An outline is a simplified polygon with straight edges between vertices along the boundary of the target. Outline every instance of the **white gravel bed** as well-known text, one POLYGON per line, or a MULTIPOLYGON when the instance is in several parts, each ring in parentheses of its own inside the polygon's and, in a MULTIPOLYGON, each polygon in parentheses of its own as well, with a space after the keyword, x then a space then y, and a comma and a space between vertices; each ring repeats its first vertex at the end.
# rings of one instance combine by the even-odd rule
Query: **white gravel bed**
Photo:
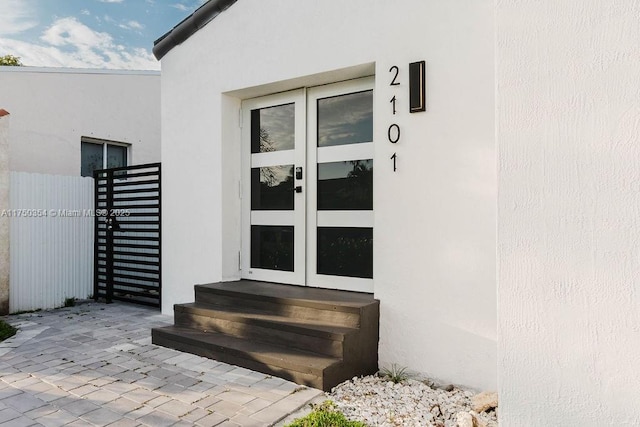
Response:
MULTIPOLYGON (((329 398, 335 402, 337 406, 349 419, 362 421, 371 427, 379 426, 384 427, 396 426, 417 427, 458 427, 458 413, 463 412, 468 413, 472 412, 471 398, 475 393, 470 391, 449 387, 450 391, 427 385, 429 381, 408 380, 397 384, 377 376, 368 376, 350 380, 335 387, 329 394, 329 398)), ((479 419, 477 425, 484 425, 488 427, 498 426, 495 410, 491 410, 480 414, 472 413, 479 419)))

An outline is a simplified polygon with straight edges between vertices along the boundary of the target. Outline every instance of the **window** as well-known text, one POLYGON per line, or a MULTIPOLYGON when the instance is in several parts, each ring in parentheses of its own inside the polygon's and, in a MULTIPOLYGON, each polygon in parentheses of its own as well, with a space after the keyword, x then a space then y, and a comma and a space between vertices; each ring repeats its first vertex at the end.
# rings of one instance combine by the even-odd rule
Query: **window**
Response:
POLYGON ((126 144, 98 139, 92 138, 82 137, 81 142, 81 176, 89 177, 93 176, 94 170, 127 166, 128 148, 126 144))

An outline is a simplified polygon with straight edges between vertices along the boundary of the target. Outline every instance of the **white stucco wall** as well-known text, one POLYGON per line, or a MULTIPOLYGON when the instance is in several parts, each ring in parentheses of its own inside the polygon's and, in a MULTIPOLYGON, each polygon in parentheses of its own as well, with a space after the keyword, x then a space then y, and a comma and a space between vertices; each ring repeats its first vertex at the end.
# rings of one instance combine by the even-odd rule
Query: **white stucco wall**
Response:
POLYGON ((81 164, 81 137, 85 136, 116 141, 130 144, 130 165, 160 161, 160 77, 158 72, 148 72, 17 67, 0 67, 0 103, 12 114, 12 124, 10 132, 10 170, 16 171, 79 176, 81 164))
POLYGON ((640 301, 638 290, 640 275, 640 86, 637 81, 640 74, 640 4, 636 1, 566 0, 497 1, 496 33, 499 176, 498 252, 499 256, 499 364, 500 422, 506 426, 640 426, 640 402, 638 396, 640 380, 640 301))
POLYGON ((446 381, 481 388, 496 388, 495 195, 493 5, 491 0, 441 1, 326 0, 314 2, 245 0, 238 2, 162 59, 163 257, 163 313, 172 313, 173 303, 193 301, 193 284, 240 278, 237 259, 240 248, 240 131, 237 117, 241 99, 375 73, 374 262, 374 295, 381 300, 380 364, 397 363, 446 381), (428 112, 408 114, 408 62, 426 60, 428 65, 428 112), (402 126, 402 140, 395 147, 386 140, 387 128, 392 122, 402 126), (399 65, 401 87, 390 88, 390 66, 399 65), (400 113, 392 117, 389 101, 394 94, 399 97, 400 113), (398 154, 398 172, 394 173, 389 158, 395 150, 398 154))
MULTIPOLYGON (((10 227, 9 218, 0 216, 0 314, 4 315, 9 313, 10 270, 10 227)), ((9 160, 9 140, 10 118, 9 112, 0 107, 0 209, 5 209, 9 207, 10 187, 9 160)))

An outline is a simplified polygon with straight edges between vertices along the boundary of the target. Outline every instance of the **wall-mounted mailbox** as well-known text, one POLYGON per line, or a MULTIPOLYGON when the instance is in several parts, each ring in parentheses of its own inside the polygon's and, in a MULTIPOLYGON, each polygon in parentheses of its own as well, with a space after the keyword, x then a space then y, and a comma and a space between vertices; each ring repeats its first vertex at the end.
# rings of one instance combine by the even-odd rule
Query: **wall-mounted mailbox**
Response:
POLYGON ((421 112, 426 110, 426 102, 425 98, 426 94, 426 80, 425 73, 426 61, 421 61, 417 62, 409 63, 409 83, 410 113, 421 112))

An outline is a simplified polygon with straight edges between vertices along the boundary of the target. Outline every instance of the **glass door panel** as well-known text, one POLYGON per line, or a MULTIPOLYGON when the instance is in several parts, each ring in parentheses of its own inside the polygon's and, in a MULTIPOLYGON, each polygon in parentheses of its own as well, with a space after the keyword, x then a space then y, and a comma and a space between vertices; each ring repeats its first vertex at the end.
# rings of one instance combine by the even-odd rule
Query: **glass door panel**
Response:
POLYGON ((373 159, 357 160, 321 163, 317 165, 318 170, 317 179, 317 207, 318 211, 345 210, 373 210, 373 159))
POLYGON ((242 148, 243 170, 242 184, 243 188, 243 228, 241 266, 243 278, 295 284, 305 284, 305 203, 302 180, 296 181, 294 173, 295 167, 303 167, 305 160, 305 112, 304 90, 298 90, 245 101, 242 106, 243 122, 249 125, 243 127, 242 148), (295 187, 300 187, 301 192, 296 192, 295 187))
POLYGON ((307 285, 368 292, 373 291, 373 135, 373 78, 367 78, 313 88, 308 91, 308 147, 309 183, 307 227, 307 285))

